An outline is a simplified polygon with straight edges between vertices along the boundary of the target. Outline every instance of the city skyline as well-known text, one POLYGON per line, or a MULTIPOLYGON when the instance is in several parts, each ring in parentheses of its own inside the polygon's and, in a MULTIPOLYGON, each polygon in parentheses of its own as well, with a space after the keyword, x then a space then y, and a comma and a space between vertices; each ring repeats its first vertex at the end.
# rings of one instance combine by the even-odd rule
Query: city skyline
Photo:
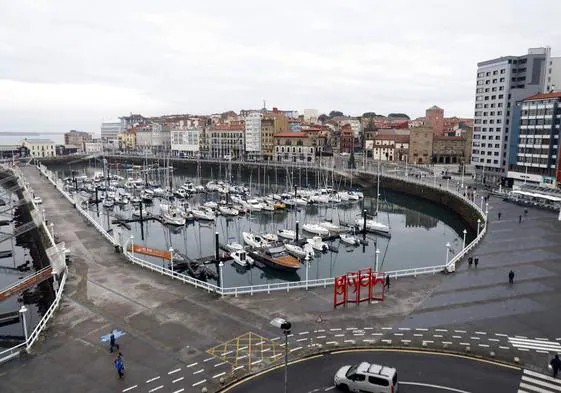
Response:
POLYGON ((353 116, 372 111, 386 115, 391 112, 404 112, 413 118, 423 115, 425 109, 435 104, 446 109, 448 115, 473 117, 475 74, 478 61, 513 54, 523 54, 530 47, 551 45, 554 57, 559 55, 555 43, 560 41, 561 34, 552 28, 561 5, 544 0, 531 7, 522 7, 522 2, 474 2, 454 5, 454 10, 447 10, 445 2, 427 1, 422 4, 403 2, 375 4, 359 1, 327 1, 318 6, 290 2, 274 8, 255 2, 216 2, 212 4, 165 2, 156 9, 150 4, 102 2, 85 12, 78 2, 58 1, 56 6, 46 2, 7 2, 0 5, 0 35, 11 38, 0 45, 0 132, 63 132, 74 128, 98 134, 100 122, 131 112, 142 113, 148 116, 172 113, 211 113, 261 108, 264 98, 272 106, 301 111, 305 108, 317 108, 321 114, 336 109, 353 116), (469 29, 459 21, 459 15, 469 23, 469 29))

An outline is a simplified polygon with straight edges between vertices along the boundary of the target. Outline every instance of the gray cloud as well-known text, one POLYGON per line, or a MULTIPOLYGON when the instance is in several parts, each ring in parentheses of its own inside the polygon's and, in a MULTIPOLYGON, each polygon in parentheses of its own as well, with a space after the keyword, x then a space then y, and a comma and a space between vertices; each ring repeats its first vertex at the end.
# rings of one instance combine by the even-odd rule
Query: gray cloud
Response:
MULTIPOLYGON (((324 112, 335 108, 354 115, 371 110, 381 113, 398 111, 417 116, 434 103, 444 107, 449 115, 472 116, 475 69, 478 61, 509 54, 523 54, 530 47, 561 43, 561 30, 556 29, 561 2, 538 0, 531 4, 518 0, 454 2, 433 0, 377 2, 365 0, 288 1, 271 4, 257 0, 241 1, 150 1, 30 1, 0 2, 0 130, 23 131, 65 131, 73 127, 97 133, 100 121, 133 111, 151 115, 163 113, 206 113, 259 107, 264 97, 270 105, 286 109, 316 108, 324 112)), ((561 49, 553 47, 554 54, 560 55, 561 49)))

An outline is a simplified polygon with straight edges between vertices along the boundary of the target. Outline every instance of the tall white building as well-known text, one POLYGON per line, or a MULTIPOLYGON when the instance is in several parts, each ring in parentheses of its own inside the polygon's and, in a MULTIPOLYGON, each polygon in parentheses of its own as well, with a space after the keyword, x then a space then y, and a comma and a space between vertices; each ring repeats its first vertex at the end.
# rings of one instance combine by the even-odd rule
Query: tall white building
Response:
POLYGON ((116 119, 118 120, 114 120, 102 122, 101 127, 101 138, 107 140, 118 140, 118 135, 122 130, 122 124, 120 119, 116 119))
POLYGON ((506 56, 478 63, 475 101, 474 124, 474 133, 472 145, 472 163, 475 168, 476 179, 485 183, 495 185, 505 178, 508 165, 509 139, 512 135, 514 104, 533 94, 547 90, 548 84, 548 76, 554 80, 556 74, 550 54, 550 48, 533 48, 528 50, 528 54, 521 56, 506 56))
POLYGON ((171 129, 171 148, 173 156, 179 156, 196 157, 199 155, 200 147, 200 138, 202 130, 202 127, 191 127, 187 128, 171 129))
POLYGON ((262 111, 251 111, 244 116, 245 126, 245 149, 248 159, 256 159, 260 158, 261 152, 261 127, 262 111))

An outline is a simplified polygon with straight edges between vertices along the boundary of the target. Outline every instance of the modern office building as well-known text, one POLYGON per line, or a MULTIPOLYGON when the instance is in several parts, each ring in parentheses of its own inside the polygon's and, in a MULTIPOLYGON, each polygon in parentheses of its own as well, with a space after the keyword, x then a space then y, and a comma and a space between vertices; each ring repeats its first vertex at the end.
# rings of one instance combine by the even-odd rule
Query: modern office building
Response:
POLYGON ((106 141, 111 140, 118 140, 118 135, 122 130, 122 124, 120 119, 116 119, 118 120, 114 120, 102 122, 101 127, 101 138, 106 141))
POLYGON ((200 138, 202 131, 202 127, 185 127, 181 128, 176 128, 171 130, 171 148, 173 156, 182 156, 195 158, 199 156, 200 146, 200 138))
POLYGON ((516 116, 519 126, 519 130, 511 156, 515 157, 509 164, 508 177, 515 185, 522 183, 529 183, 543 186, 554 187, 558 186, 557 171, 559 164, 560 145, 559 140, 561 136, 561 90, 556 92, 540 93, 531 96, 518 103, 519 115, 516 116))
POLYGON ((245 122, 245 151, 248 159, 260 159, 261 155, 261 150, 262 146, 261 141, 261 127, 262 111, 249 111, 243 115, 243 119, 245 122))
POLYGON ((509 153, 509 141, 513 136, 513 124, 514 108, 516 103, 534 94, 547 91, 555 81, 557 73, 555 62, 550 56, 551 48, 530 48, 527 55, 519 56, 506 56, 478 63, 475 101, 474 124, 472 148, 472 162, 474 166, 476 179, 485 183, 495 185, 506 179, 509 153))

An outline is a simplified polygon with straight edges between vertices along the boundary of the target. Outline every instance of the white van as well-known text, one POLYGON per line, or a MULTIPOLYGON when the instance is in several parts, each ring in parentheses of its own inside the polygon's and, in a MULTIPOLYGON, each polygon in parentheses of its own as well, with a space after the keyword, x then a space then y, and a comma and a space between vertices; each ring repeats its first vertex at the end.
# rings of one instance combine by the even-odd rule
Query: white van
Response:
POLYGON ((335 375, 334 380, 335 385, 339 390, 351 392, 386 393, 398 393, 398 384, 397 371, 395 368, 363 362, 358 365, 347 365, 340 368, 335 375))

